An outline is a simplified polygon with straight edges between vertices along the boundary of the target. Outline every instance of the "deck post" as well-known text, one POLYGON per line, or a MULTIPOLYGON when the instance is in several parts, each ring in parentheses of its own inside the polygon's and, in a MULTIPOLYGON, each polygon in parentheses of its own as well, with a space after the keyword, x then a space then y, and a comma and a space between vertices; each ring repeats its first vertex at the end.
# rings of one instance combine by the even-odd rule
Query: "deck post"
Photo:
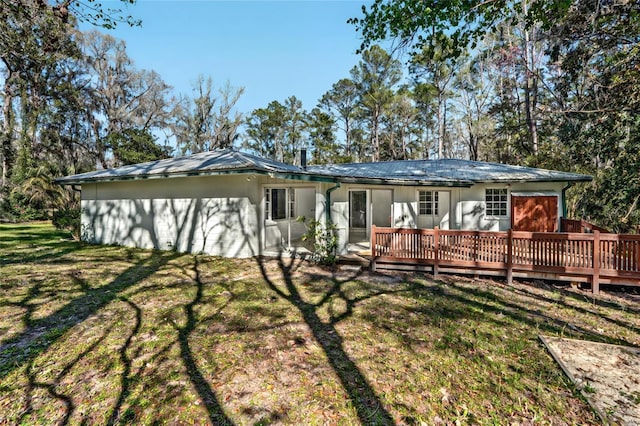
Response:
POLYGON ((376 239, 376 225, 372 224, 371 230, 370 241, 371 256, 370 269, 373 272, 377 271, 376 270, 376 243, 375 245, 376 239))
POLYGON ((437 225, 434 229, 434 258, 433 273, 433 277, 436 278, 438 277, 439 251, 440 251, 439 236, 439 228, 437 225))
POLYGON ((507 233, 507 272, 507 284, 512 286, 513 276, 513 232, 510 228, 507 233))
POLYGON ((594 229, 593 236, 594 234, 593 243, 593 264, 592 287, 592 291, 594 295, 599 294, 599 289, 600 259, 600 231, 594 229))

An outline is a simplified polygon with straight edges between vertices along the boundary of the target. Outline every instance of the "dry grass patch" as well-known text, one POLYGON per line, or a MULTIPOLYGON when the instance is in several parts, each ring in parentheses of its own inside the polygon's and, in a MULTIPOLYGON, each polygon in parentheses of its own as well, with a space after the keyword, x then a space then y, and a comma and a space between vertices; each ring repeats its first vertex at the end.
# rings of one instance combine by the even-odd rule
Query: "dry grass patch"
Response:
POLYGON ((419 274, 394 277, 324 270, 297 260, 234 260, 175 253, 78 244, 67 240, 47 225, 0 226, 1 289, 0 296, 0 424, 96 423, 101 424, 438 424, 594 424, 598 421, 536 338, 539 333, 634 345, 640 344, 640 322, 636 306, 618 301, 593 300, 577 293, 519 284, 510 287, 490 281, 449 278, 437 282, 419 274))

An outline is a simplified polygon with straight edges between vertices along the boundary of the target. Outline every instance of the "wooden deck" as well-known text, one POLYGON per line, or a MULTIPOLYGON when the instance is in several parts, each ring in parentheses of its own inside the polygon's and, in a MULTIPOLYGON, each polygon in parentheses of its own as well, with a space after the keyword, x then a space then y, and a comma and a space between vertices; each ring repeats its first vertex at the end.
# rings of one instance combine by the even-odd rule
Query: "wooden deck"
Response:
POLYGON ((503 276, 510 282, 513 277, 537 278, 591 283, 593 292, 598 293, 600 283, 640 286, 640 235, 608 234, 595 230, 591 233, 539 233, 508 231, 502 232, 467 231, 428 229, 382 228, 374 226, 371 233, 372 269, 402 269, 431 270, 435 276, 442 272, 464 273, 503 276))

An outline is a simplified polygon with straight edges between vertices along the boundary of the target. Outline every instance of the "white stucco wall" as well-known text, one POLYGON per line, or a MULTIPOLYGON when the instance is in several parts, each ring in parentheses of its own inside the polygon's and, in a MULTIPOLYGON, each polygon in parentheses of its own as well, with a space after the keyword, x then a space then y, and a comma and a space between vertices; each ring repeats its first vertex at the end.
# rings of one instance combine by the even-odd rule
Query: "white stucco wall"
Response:
POLYGON ((243 175, 233 176, 221 176, 156 179, 84 184, 82 188, 82 236, 84 240, 106 244, 114 244, 146 248, 175 249, 182 252, 200 252, 229 257, 249 257, 259 254, 260 216, 259 204, 260 200, 258 184, 243 175))
MULTIPOLYGON (((561 196, 564 183, 538 183, 525 182, 509 184, 477 184, 470 188, 398 186, 392 187, 392 227, 420 228, 432 228, 437 225, 442 229, 448 229, 502 231, 508 230, 511 225, 511 192, 526 193, 542 193, 558 196, 558 217, 562 216, 562 201, 561 196), (487 216, 485 207, 485 191, 489 188, 507 188, 507 215, 500 217, 487 216), (435 216, 419 216, 418 201, 418 190, 438 191, 439 195, 439 214, 435 216)), ((345 253, 349 234, 349 190, 358 190, 389 189, 390 187, 371 185, 344 184, 331 194, 331 217, 337 228, 341 253, 345 253)), ((330 186, 324 185, 325 190, 330 186)), ((370 214, 377 214, 373 210, 370 214)))
POLYGON ((511 228, 511 192, 526 193, 542 193, 558 196, 558 218, 562 217, 562 189, 566 184, 554 182, 546 183, 528 182, 509 184, 479 184, 469 188, 460 188, 452 189, 452 216, 453 222, 450 229, 494 231, 505 231, 511 228), (507 189, 507 215, 495 217, 486 215, 485 190, 490 188, 507 189))
MULTIPOLYGON (((336 184, 285 180, 255 175, 219 176, 156 179, 86 184, 82 185, 82 238, 91 242, 204 253, 229 257, 248 257, 258 255, 270 244, 278 244, 291 233, 292 240, 299 239, 304 232, 304 226, 292 219, 290 225, 282 221, 267 223, 263 213, 265 187, 296 188, 296 214, 324 220, 326 190, 336 184)), ((436 225, 443 229, 484 230, 506 230, 510 228, 511 192, 556 194, 558 198, 558 218, 562 215, 561 193, 564 183, 518 183, 514 184, 479 184, 469 188, 362 185, 343 184, 331 194, 330 216, 337 229, 340 253, 345 253, 349 239, 349 190, 367 190, 370 199, 369 223, 385 221, 390 212, 392 227, 432 227, 436 225), (506 188, 508 192, 507 216, 502 217, 487 217, 485 210, 485 192, 486 188, 506 188), (418 192, 421 188, 439 192, 439 216, 427 217, 418 215, 418 192), (391 208, 389 213, 387 192, 375 194, 376 189, 391 190, 391 208), (384 205, 380 210, 376 209, 376 200, 384 205)))

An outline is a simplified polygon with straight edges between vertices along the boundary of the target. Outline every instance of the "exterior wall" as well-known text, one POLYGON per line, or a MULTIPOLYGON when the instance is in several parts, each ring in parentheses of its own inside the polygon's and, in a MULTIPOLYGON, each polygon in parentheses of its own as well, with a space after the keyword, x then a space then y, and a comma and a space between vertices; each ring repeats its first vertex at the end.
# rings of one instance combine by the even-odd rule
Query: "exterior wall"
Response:
POLYGON ((288 244, 299 241, 307 230, 306 224, 297 221, 297 216, 303 216, 307 219, 318 219, 323 217, 324 207, 324 197, 318 197, 321 185, 315 182, 298 181, 258 176, 256 180, 260 189, 260 220, 263 229, 261 249, 286 248, 288 244), (266 188, 286 188, 290 191, 295 191, 295 215, 288 219, 269 220, 263 210, 265 205, 265 193, 266 188))
MULTIPOLYGON (((291 241, 298 240, 307 228, 296 220, 266 221, 264 211, 264 189, 276 187, 296 189, 296 215, 324 221, 327 190, 336 186, 332 183, 322 183, 277 179, 266 176, 249 174, 220 176, 156 179, 84 184, 82 190, 82 239, 91 242, 204 253, 229 257, 248 257, 258 255, 267 247, 280 245, 291 236, 291 241)), ((558 217, 562 216, 562 190, 564 183, 525 183, 507 184, 479 184, 469 188, 366 185, 344 184, 331 192, 330 218, 336 226, 340 253, 346 253, 349 239, 349 190, 367 190, 372 208, 368 214, 369 224, 387 220, 388 209, 376 210, 376 202, 387 204, 387 198, 370 191, 377 189, 391 190, 391 227, 438 227, 442 229, 483 230, 502 231, 511 227, 511 192, 553 195, 558 195, 558 217), (486 188, 507 188, 507 215, 503 217, 487 217, 485 206, 485 192, 486 188), (439 192, 439 216, 425 217, 418 214, 418 192, 422 189, 439 192)))
MULTIPOLYGON (((566 183, 548 183, 524 182, 511 184, 478 184, 468 188, 406 186, 383 186, 344 184, 331 194, 331 219, 337 227, 340 253, 346 253, 349 239, 349 190, 374 189, 392 189, 392 227, 421 228, 432 228, 436 225, 443 229, 502 231, 508 230, 511 225, 511 193, 541 193, 558 196, 558 217, 562 217, 562 189, 566 183), (489 188, 507 188, 507 215, 499 217, 486 216, 485 190, 489 188), (431 217, 419 216, 418 201, 418 190, 439 191, 439 215, 431 217)), ((325 184, 323 191, 333 185, 325 184)))
POLYGON ((259 254, 260 220, 260 201, 258 185, 243 175, 221 176, 155 179, 83 184, 82 191, 82 238, 86 241, 105 244, 115 244, 145 248, 174 249, 183 252, 200 252, 228 257, 249 257, 259 254))
POLYGON ((547 183, 541 182, 524 182, 509 185, 503 184, 478 184, 468 188, 458 188, 452 189, 452 194, 456 194, 452 198, 452 229, 494 231, 505 231, 511 228, 511 192, 526 193, 541 193, 558 196, 558 217, 562 217, 562 189, 566 184, 554 182, 547 183), (486 216, 485 190, 490 188, 507 189, 507 216, 495 216, 486 216))

